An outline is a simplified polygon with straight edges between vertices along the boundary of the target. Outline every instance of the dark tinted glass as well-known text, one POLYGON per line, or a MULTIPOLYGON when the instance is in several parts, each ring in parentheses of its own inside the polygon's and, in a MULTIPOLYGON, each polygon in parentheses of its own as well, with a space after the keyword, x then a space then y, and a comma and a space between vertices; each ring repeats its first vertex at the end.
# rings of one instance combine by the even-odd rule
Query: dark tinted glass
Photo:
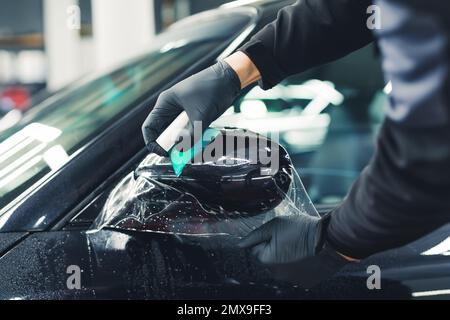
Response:
POLYGON ((82 146, 123 114, 135 106, 137 101, 156 88, 164 84, 222 44, 232 41, 250 21, 254 14, 251 10, 237 8, 232 10, 219 10, 188 18, 176 24, 166 32, 155 38, 153 44, 153 51, 108 74, 61 91, 30 110, 21 121, 7 130, 0 133, 0 209, 49 172, 58 169, 67 162, 74 153, 81 150, 82 146))

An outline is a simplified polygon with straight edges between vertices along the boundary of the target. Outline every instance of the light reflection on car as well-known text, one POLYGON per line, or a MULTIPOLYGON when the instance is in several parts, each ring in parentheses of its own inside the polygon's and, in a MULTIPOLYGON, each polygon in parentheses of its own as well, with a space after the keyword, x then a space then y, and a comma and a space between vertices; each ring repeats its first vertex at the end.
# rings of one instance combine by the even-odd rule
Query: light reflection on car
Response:
POLYGON ((257 86, 252 88, 245 94, 220 118, 214 122, 213 126, 221 127, 226 126, 244 128, 267 135, 274 139, 276 135, 289 152, 297 169, 308 188, 314 202, 318 204, 331 203, 336 203, 342 200, 350 186, 369 159, 373 149, 369 144, 373 142, 374 137, 381 119, 379 115, 386 100, 386 94, 379 90, 374 90, 374 94, 359 108, 368 110, 369 117, 363 121, 352 121, 352 109, 346 105, 352 104, 356 89, 340 88, 330 81, 311 79, 299 83, 288 79, 270 90, 264 91, 257 86), (362 156, 355 162, 358 157, 353 154, 348 154, 353 158, 353 162, 339 156, 337 152, 352 152, 355 148, 361 147, 362 156), (336 113, 347 114, 345 121, 340 117, 336 113), (336 188, 324 187, 328 184, 335 184, 336 188), (339 150, 335 148, 338 140, 339 150), (371 133, 365 136, 367 132, 371 133))

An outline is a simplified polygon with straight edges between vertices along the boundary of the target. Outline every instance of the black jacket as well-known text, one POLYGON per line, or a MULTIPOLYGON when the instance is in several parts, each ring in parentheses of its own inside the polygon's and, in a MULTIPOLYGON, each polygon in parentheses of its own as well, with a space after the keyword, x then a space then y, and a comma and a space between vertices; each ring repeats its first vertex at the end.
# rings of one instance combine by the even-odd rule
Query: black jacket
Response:
MULTIPOLYGON (((362 258, 377 252, 405 244, 422 236, 445 223, 450 221, 450 119, 446 119, 435 126, 412 128, 390 120, 385 121, 379 136, 375 156, 363 172, 340 207, 333 211, 327 233, 327 237, 329 244, 341 253, 357 258, 362 258)), ((373 2, 369 0, 303 0, 281 10, 277 19, 258 33, 240 49, 250 57, 260 71, 262 78, 259 84, 265 89, 269 89, 288 76, 336 59, 364 46, 374 40, 372 33, 366 26, 367 15, 366 10, 373 2)), ((449 88, 448 82, 444 85, 449 88)))
POLYGON ((342 57, 370 43, 373 39, 372 33, 366 26, 366 8, 371 4, 371 0, 303 0, 285 8, 280 11, 276 20, 262 29, 247 43, 240 49, 250 57, 261 73, 262 79, 260 84, 263 89, 269 89, 288 76, 304 71, 310 68, 342 57))

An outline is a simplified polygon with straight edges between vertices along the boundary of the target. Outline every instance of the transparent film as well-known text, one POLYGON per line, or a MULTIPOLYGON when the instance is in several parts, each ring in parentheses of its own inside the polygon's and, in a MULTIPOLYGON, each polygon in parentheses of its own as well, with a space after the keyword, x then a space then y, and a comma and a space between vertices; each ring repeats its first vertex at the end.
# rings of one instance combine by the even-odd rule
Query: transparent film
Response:
POLYGON ((145 232, 167 233, 179 235, 205 236, 222 235, 240 238, 276 216, 305 214, 314 216, 318 215, 286 150, 273 140, 246 130, 234 129, 222 129, 219 133, 198 156, 186 165, 180 177, 174 173, 170 159, 150 154, 131 172, 118 183, 111 192, 100 214, 92 226, 92 230, 107 228, 145 232))

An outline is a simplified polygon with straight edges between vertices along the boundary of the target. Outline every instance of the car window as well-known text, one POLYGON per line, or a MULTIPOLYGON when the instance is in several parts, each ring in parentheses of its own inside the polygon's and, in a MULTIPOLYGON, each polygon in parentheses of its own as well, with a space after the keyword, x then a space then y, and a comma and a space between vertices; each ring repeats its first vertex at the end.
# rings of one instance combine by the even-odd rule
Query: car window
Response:
POLYGON ((277 133, 280 143, 286 147, 312 199, 315 204, 334 204, 341 201, 372 155, 376 134, 383 117, 383 106, 386 99, 383 82, 377 60, 369 47, 344 59, 311 71, 305 74, 289 78, 270 90, 264 91, 256 86, 242 96, 214 125, 246 128, 267 135, 277 133), (353 70, 350 76, 348 70, 353 70))
POLYGON ((67 162, 72 155, 78 151, 82 151, 82 147, 93 138, 153 92, 166 84, 188 68, 229 43, 245 29, 256 15, 254 10, 239 8, 227 10, 212 10, 181 21, 168 30, 154 38, 147 54, 130 62, 103 76, 92 75, 54 94, 22 115, 15 115, 0 120, 0 210, 19 195, 48 173, 58 169, 67 162))
POLYGON ((132 104, 148 92, 166 82, 175 75, 184 70, 216 47, 218 43, 212 40, 200 43, 168 47, 166 46, 149 53, 110 73, 96 79, 67 90, 52 97, 35 107, 19 122, 8 129, 0 133, 0 209, 36 181, 52 170, 56 170, 67 162, 70 156, 75 152, 88 140, 95 136, 134 105, 132 104))

